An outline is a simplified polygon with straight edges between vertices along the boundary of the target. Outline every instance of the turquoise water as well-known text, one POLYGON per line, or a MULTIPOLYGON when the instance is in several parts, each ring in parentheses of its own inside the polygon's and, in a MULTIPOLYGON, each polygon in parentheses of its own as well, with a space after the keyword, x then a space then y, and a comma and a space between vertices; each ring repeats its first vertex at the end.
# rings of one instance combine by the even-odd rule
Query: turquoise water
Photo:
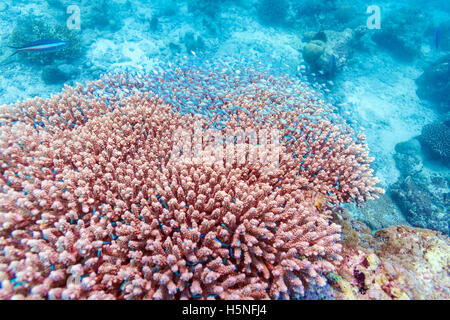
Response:
MULTIPOLYGON (((0 103, 2 107, 0 127, 8 128, 29 122, 30 130, 41 136, 55 125, 60 131, 54 138, 76 129, 98 119, 133 103, 133 94, 146 94, 151 98, 159 99, 178 115, 196 118, 209 124, 205 130, 223 131, 247 121, 270 128, 275 118, 289 133, 281 138, 286 145, 307 135, 297 127, 303 118, 312 127, 324 119, 339 128, 340 134, 365 147, 374 159, 369 165, 379 182, 369 187, 385 189, 375 201, 354 195, 336 198, 345 186, 340 186, 340 175, 324 178, 331 181, 327 191, 331 205, 345 209, 352 218, 367 225, 372 232, 398 225, 434 230, 449 236, 450 180, 450 6, 448 1, 397 1, 225 0, 138 1, 134 0, 88 1, 47 0, 29 1, 4 0, 0 5, 0 103), (71 123, 64 120, 64 106, 49 113, 41 100, 60 94, 68 86, 75 87, 82 83, 84 87, 72 95, 85 96, 83 104, 73 105, 69 112, 81 118, 71 123), (288 124, 284 114, 295 111, 300 104, 303 108, 300 116, 288 124), (101 114, 93 115, 96 100, 106 105, 101 114), (268 100, 259 96, 262 91, 270 94, 268 100), (308 113, 307 104, 314 110, 308 113), (104 83, 88 84, 100 80, 104 83)), ((8 176, 29 177, 31 171, 14 153, 32 143, 18 135, 16 140, 6 137, 6 130, 2 135, 2 199, 11 199, 11 184, 18 193, 34 193, 24 181, 14 182, 8 176)), ((71 210, 94 212, 105 203, 92 196, 80 201, 80 206, 71 210)), ((34 199, 39 205, 32 215, 41 215, 44 184, 33 186, 39 190, 34 199)), ((0 214, 30 210, 13 200, 15 208, 3 205, 0 214)), ((58 175, 57 160, 42 160, 42 166, 58 175)), ((319 153, 311 148, 304 155, 305 159, 319 153)), ((355 171, 356 181, 365 179, 363 173, 355 171)), ((76 164, 76 173, 91 166, 76 164)), ((140 145, 124 161, 132 161, 140 145)), ((104 179, 103 172, 96 169, 97 179, 104 179)), ((169 209, 168 204, 158 196, 161 205, 169 209)), ((80 191, 66 189, 81 198, 80 191)), ((4 226, 1 236, 10 229, 4 226)), ((293 158, 298 160, 300 155, 293 153, 293 158)), ((321 176, 320 169, 312 177, 321 176)))

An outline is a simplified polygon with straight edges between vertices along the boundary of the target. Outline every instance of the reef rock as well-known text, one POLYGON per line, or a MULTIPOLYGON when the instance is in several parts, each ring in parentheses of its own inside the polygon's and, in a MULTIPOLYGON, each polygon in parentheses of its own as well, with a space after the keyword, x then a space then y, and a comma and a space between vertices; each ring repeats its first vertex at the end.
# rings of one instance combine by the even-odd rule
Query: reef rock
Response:
POLYGON ((424 38, 424 31, 428 25, 429 17, 417 8, 409 7, 404 7, 394 11, 383 19, 381 29, 375 30, 372 36, 372 40, 381 47, 387 50, 396 58, 406 61, 412 61, 420 54, 420 43, 422 43, 424 38))
POLYGON ((447 175, 436 173, 428 173, 426 174, 417 174, 413 176, 402 177, 390 187, 390 192, 394 200, 399 206, 410 224, 417 227, 427 228, 440 231, 449 235, 448 212, 448 208, 450 208, 450 199, 448 191, 450 179, 447 175))
POLYGON ((352 57, 356 43, 359 41, 361 29, 353 30, 348 28, 341 32, 332 31, 332 30, 321 31, 314 34, 310 32, 304 34, 304 39, 313 39, 305 45, 303 49, 303 58, 313 72, 319 71, 328 78, 334 77, 335 73, 341 70, 348 61, 352 57))
POLYGON ((433 165, 423 157, 423 151, 427 152, 428 149, 434 150, 437 158, 441 158, 445 153, 444 149, 449 140, 448 133, 448 127, 444 124, 438 124, 437 128, 433 124, 424 127, 422 135, 415 139, 400 143, 395 146, 395 152, 394 157, 396 165, 400 172, 400 179, 390 187, 390 194, 405 216, 408 222, 413 226, 438 230, 446 234, 449 234, 448 217, 448 209, 450 206, 450 199, 448 189, 450 185, 450 176, 447 168, 433 165))
POLYGON ((450 166, 450 121, 445 121, 447 122, 435 123, 424 126, 422 130, 422 134, 418 137, 423 146, 426 152, 433 158, 442 162, 447 166, 450 166))
POLYGON ((421 154, 421 147, 420 142, 416 139, 412 139, 405 142, 398 143, 395 147, 396 152, 393 156, 396 164, 397 169, 400 171, 401 176, 409 176, 422 171, 423 165, 421 154))
POLYGON ((418 96, 422 99, 430 100, 438 105, 438 108, 445 112, 450 111, 450 94, 449 96, 450 88, 450 54, 439 59, 426 68, 424 72, 416 81, 418 88, 416 92, 418 96))
POLYGON ((395 225, 408 225, 408 223, 398 206, 388 194, 382 194, 379 198, 362 205, 350 205, 348 209, 351 215, 368 226, 373 231, 375 231, 395 225))
POLYGON ((325 45, 323 41, 317 40, 313 40, 310 42, 304 47, 303 52, 303 57, 306 62, 311 66, 316 66, 319 59, 324 52, 325 48, 325 45))
POLYGON ((335 213, 337 222, 343 226, 343 250, 341 254, 343 259, 336 274, 330 274, 329 279, 334 289, 334 296, 338 299, 378 300, 441 299, 446 300, 450 299, 450 280, 448 276, 450 252, 450 239, 446 236, 431 230, 401 226, 393 226, 379 231, 373 236, 368 228, 361 223, 352 220, 346 212, 342 210, 335 213))

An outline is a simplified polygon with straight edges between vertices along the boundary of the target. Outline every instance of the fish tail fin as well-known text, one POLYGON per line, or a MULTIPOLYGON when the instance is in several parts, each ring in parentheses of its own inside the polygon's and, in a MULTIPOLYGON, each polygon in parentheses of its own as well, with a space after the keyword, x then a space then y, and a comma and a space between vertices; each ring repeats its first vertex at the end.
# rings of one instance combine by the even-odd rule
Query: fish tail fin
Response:
POLYGON ((19 51, 18 50, 16 51, 9 56, 7 57, 9 58, 17 54, 19 51))
POLYGON ((16 54, 18 53, 16 52, 14 52, 14 53, 10 55, 1 61, 0 60, 0 65, 2 66, 4 65, 13 62, 9 59, 16 54))

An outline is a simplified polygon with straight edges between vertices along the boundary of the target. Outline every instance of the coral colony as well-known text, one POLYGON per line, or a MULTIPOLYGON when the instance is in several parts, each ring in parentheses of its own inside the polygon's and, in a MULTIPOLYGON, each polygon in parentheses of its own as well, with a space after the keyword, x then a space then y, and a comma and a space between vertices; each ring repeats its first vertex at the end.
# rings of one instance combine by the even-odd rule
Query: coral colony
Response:
POLYGON ((284 299, 303 294, 309 287, 326 285, 326 275, 334 271, 341 260, 340 226, 331 222, 331 208, 343 202, 363 202, 384 191, 376 187, 364 138, 337 116, 334 108, 319 91, 313 89, 299 78, 287 75, 270 65, 243 60, 200 61, 193 57, 160 67, 145 75, 122 73, 104 76, 101 80, 66 88, 63 92, 46 100, 35 98, 0 110, 1 187, 0 200, 0 246, 3 252, 0 258, 0 298, 65 299, 284 299))

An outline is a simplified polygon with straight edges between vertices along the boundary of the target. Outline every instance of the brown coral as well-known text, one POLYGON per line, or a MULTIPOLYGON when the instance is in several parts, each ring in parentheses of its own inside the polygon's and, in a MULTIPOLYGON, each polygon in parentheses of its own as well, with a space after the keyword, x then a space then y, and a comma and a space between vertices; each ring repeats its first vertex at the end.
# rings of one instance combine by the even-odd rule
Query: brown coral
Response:
POLYGON ((338 299, 378 300, 405 299, 441 299, 448 300, 450 296, 450 285, 448 278, 450 253, 449 248, 450 240, 446 236, 431 230, 401 226, 393 226, 376 232, 374 238, 367 229, 358 227, 362 224, 354 222, 346 213, 341 211, 340 217, 336 222, 343 226, 343 249, 341 253, 343 259, 337 270, 339 277, 333 279, 336 290, 335 294, 338 299))

